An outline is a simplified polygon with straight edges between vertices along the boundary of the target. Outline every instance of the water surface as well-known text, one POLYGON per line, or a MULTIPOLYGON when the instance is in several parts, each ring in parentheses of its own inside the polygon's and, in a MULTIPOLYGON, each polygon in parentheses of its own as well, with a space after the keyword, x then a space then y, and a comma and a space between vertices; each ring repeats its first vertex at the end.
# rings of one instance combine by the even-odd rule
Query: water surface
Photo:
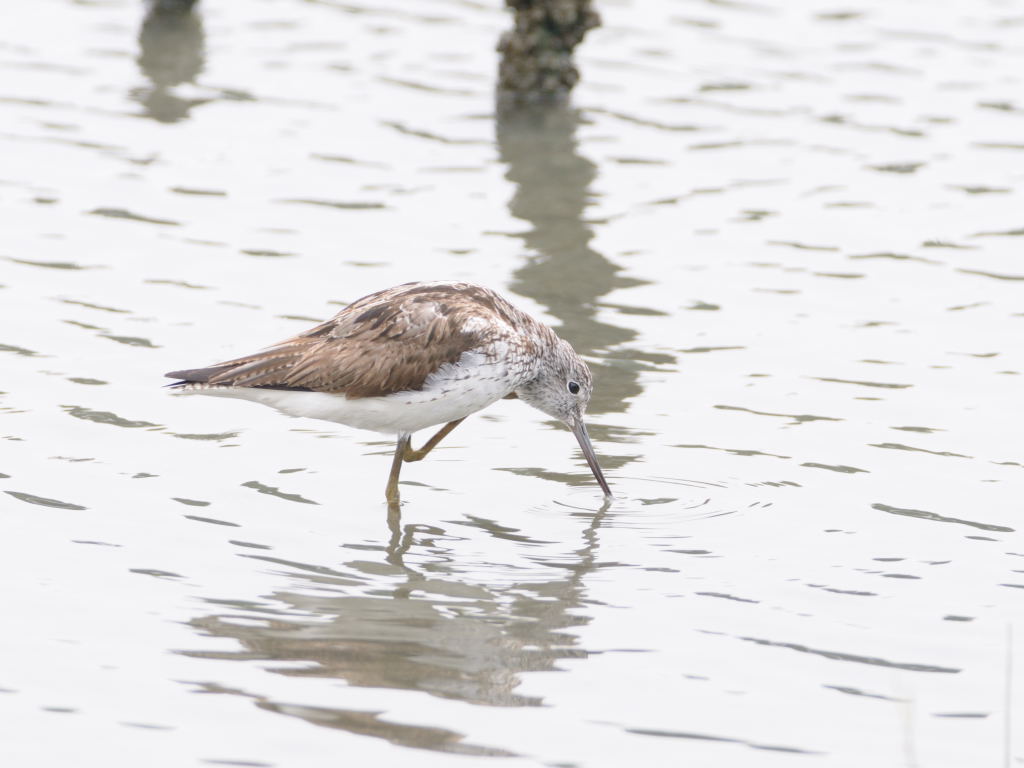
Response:
POLYGON ((391 3, 209 0, 196 17, 145 21, 135 1, 25 3, 0 41, 0 515, 2 560, 0 706, 8 764, 324 766, 330 764, 574 766, 946 766, 1019 764, 1024 735, 1019 714, 1022 576, 1020 398, 1024 318, 1022 93, 1024 5, 1004 1, 967 4, 608 2, 579 56, 584 79, 568 108, 497 114, 492 91, 496 39, 509 22, 498 3, 397 0, 391 3), (510 400, 466 421, 427 461, 405 467, 401 515, 381 501, 391 447, 387 439, 322 422, 292 420, 248 402, 168 396, 161 373, 232 357, 302 330, 367 292, 415 279, 465 279, 495 287, 558 328, 592 364, 597 382, 589 429, 619 500, 606 509, 570 433, 510 400))

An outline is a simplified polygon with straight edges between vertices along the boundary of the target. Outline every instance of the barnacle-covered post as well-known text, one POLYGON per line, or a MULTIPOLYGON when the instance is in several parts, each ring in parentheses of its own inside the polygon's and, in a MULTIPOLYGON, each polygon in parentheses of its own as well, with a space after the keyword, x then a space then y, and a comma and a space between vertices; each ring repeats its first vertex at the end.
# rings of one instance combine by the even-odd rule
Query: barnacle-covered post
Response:
POLYGON ((498 92, 502 100, 514 102, 548 101, 564 98, 579 80, 579 73, 573 61, 573 50, 581 41, 588 30, 600 25, 600 17, 593 7, 592 0, 506 0, 506 4, 515 14, 514 28, 503 35, 497 47, 502 56, 499 67, 498 92))

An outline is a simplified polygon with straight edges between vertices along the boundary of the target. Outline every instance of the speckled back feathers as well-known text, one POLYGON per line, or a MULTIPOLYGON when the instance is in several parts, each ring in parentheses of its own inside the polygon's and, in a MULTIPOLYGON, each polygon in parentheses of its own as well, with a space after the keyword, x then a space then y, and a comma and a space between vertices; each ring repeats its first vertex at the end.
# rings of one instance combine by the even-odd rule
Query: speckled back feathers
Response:
POLYGON ((462 282, 408 283, 357 300, 320 325, 257 353, 204 368, 172 372, 166 375, 184 380, 172 386, 187 388, 240 387, 309 391, 342 394, 349 398, 375 397, 421 389, 429 375, 447 363, 456 363, 467 351, 487 352, 503 342, 504 354, 524 371, 546 351, 562 343, 550 328, 538 322, 487 288, 462 282))

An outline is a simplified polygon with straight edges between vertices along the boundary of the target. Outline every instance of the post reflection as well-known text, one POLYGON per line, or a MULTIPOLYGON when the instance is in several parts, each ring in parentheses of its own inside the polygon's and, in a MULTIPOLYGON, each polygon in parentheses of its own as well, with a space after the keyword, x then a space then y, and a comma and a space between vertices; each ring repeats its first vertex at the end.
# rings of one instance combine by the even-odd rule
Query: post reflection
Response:
MULTIPOLYGON (((508 208, 515 217, 529 222, 532 228, 521 236, 528 251, 526 263, 514 272, 511 290, 538 301, 563 323, 558 330, 582 356, 605 356, 605 350, 627 343, 637 335, 629 328, 599 321, 596 316, 598 299, 614 290, 643 283, 620 274, 622 269, 592 247, 593 230, 585 211, 592 196, 591 186, 598 173, 595 164, 578 153, 576 131, 582 120, 580 111, 563 104, 541 104, 498 110, 497 141, 501 160, 509 166, 505 177, 517 186, 508 208)), ((626 399, 641 393, 636 366, 598 365, 595 372, 597 383, 590 409, 592 413, 624 411, 626 399)))
MULTIPOLYGON (((556 669, 559 659, 587 657, 571 629, 587 623, 584 580, 598 565, 599 529, 605 512, 587 513, 578 546, 559 547, 528 570, 485 563, 475 579, 447 542, 459 542, 457 525, 468 525, 494 538, 538 548, 544 544, 490 519, 472 518, 441 526, 402 524, 400 510, 394 506, 389 513, 389 538, 386 547, 358 547, 378 554, 375 560, 352 560, 335 569, 285 561, 263 555, 246 555, 288 568, 299 589, 284 589, 266 596, 260 609, 250 603, 219 601, 220 610, 190 622, 205 635, 236 640, 241 648, 232 652, 181 651, 190 656, 222 660, 265 661, 267 670, 285 676, 339 679, 351 686, 420 691, 441 698, 492 706, 539 706, 542 700, 517 693, 521 673, 556 669)), ((404 746, 458 753, 497 755, 507 753, 488 746, 465 743, 461 734, 442 729, 388 721, 366 711, 280 702, 265 694, 206 685, 203 690, 247 696, 262 708, 305 719, 312 723, 379 738, 404 746)))
POLYGON ((208 102, 210 98, 181 98, 174 93, 174 87, 187 83, 194 83, 204 68, 205 37, 200 14, 191 10, 191 3, 164 2, 152 4, 140 27, 138 66, 149 83, 132 91, 131 98, 143 106, 145 116, 164 123, 173 123, 186 119, 193 107, 208 102))

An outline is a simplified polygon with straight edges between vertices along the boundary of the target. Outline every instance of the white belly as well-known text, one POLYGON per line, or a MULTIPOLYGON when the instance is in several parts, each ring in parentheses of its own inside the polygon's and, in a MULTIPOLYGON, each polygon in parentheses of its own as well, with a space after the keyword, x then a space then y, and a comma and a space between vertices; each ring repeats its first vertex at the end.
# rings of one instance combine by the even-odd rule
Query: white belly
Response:
POLYGON ((510 393, 518 383, 507 376, 507 369, 502 359, 486 358, 478 353, 465 353, 457 363, 444 365, 427 379, 422 390, 401 392, 380 397, 348 398, 341 394, 238 387, 183 388, 180 392, 247 399, 270 406, 288 415, 313 418, 336 422, 357 428, 392 434, 410 433, 432 426, 460 419, 484 408, 510 393))

